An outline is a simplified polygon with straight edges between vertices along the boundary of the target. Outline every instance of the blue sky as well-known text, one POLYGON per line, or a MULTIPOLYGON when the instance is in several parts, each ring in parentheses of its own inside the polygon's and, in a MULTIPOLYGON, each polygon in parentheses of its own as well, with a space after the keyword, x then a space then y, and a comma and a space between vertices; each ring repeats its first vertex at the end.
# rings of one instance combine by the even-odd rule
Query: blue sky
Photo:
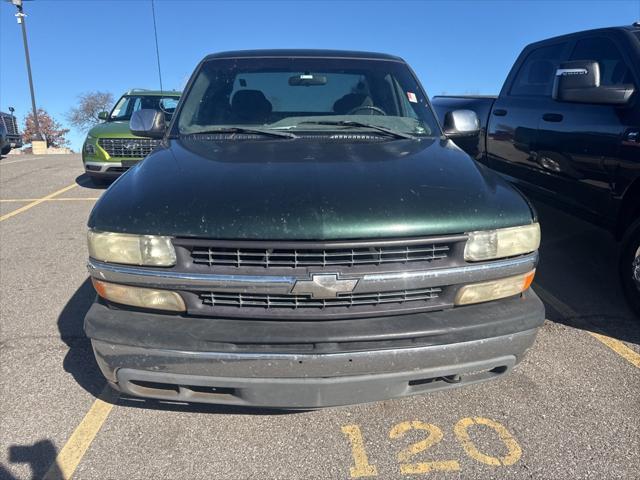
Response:
MULTIPOLYGON (((551 36, 590 28, 629 24, 640 19, 640 0, 495 1, 341 1, 335 0, 255 1, 155 0, 164 88, 182 88, 198 61, 206 54, 224 50, 258 48, 326 48, 380 51, 400 55, 412 65, 430 95, 449 93, 496 94, 514 59, 525 44, 551 36)), ((25 3, 37 104, 66 125, 66 114, 80 93, 93 90, 111 91, 116 97, 129 88, 158 88, 158 81, 150 0, 34 0, 25 3)), ((9 105, 14 106, 20 122, 31 108, 21 36, 14 14, 16 8, 2 0, 0 7, 0 109, 6 111, 9 105)), ((84 133, 72 130, 69 137, 73 149, 80 149, 84 133)))

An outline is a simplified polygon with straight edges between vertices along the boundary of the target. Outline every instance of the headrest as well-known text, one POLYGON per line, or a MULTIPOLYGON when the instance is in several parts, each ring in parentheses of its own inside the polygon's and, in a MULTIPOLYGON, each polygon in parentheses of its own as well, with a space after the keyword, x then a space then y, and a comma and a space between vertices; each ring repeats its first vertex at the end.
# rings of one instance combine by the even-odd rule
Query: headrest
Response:
POLYGON ((257 90, 239 90, 232 96, 231 106, 232 112, 241 119, 252 120, 262 120, 272 113, 272 105, 261 91, 257 90))

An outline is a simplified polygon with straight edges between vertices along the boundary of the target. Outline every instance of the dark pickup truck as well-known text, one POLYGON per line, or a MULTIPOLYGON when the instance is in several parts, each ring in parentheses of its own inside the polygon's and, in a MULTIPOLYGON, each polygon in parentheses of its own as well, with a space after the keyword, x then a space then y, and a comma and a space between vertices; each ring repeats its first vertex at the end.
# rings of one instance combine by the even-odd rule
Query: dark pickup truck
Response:
POLYGON ((591 30, 549 39, 527 46, 519 56, 507 78, 498 97, 444 96, 434 97, 432 104, 442 122, 456 109, 475 111, 481 123, 481 135, 456 139, 456 143, 476 159, 498 172, 531 194, 548 200, 559 207, 584 217, 611 230, 621 242, 619 269, 624 291, 633 309, 640 312, 640 23, 631 26, 591 30))
POLYGON ((18 129, 18 125, 14 113, 13 107, 9 107, 10 113, 0 112, 0 128, 4 133, 4 137, 2 143, 0 146, 0 154, 4 155, 8 154, 10 150, 22 147, 22 137, 18 129))
MULTIPOLYGON (((511 370, 532 344, 544 317, 544 307, 530 287, 535 271, 540 234, 535 212, 520 191, 463 152, 444 136, 418 79, 402 59, 384 54, 334 51, 281 50, 231 52, 207 56, 196 69, 168 127, 161 111, 143 109, 134 113, 129 124, 133 134, 162 140, 150 155, 115 181, 97 203, 89 219, 89 270, 99 296, 84 319, 101 370, 114 387, 129 394, 167 400, 294 408, 310 408, 386 399, 498 378, 511 370)), ((451 136, 479 129, 474 116, 458 112, 445 127, 451 136)))

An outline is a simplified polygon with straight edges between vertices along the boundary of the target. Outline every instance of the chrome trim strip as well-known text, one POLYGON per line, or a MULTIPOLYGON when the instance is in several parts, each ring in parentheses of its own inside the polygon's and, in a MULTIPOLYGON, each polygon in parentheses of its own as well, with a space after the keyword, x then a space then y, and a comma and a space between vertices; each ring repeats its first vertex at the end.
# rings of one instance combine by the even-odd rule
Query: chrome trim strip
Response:
POLYGON ((116 161, 108 162, 92 161, 84 162, 85 167, 85 171, 92 173, 105 173, 108 168, 113 167, 122 167, 122 163, 120 161, 114 162, 116 161), (100 167, 100 170, 87 170, 86 167, 87 165, 96 166, 100 167))
POLYGON ((539 255, 535 252, 526 256, 503 260, 498 260, 456 267, 452 267, 420 271, 398 272, 382 274, 368 274, 363 277, 360 283, 365 283, 375 291, 381 290, 382 287, 389 290, 394 290, 408 287, 415 288, 465 284, 497 279, 528 272, 536 266, 539 255))
MULTIPOLYGON (((206 291, 229 291, 245 293, 289 294, 298 279, 308 280, 310 276, 238 275, 229 275, 186 273, 155 268, 110 264, 90 259, 88 263, 88 270, 92 277, 109 282, 177 290, 206 291)), ((501 278, 528 272, 536 266, 539 255, 535 252, 522 257, 471 264, 458 267, 441 268, 426 270, 363 275, 352 293, 360 293, 401 290, 411 288, 442 286, 471 283, 501 278)))
POLYGON ((227 290, 240 292, 289 293, 298 278, 291 276, 272 276, 268 275, 260 276, 203 274, 178 272, 167 270, 163 270, 132 266, 110 264, 90 259, 88 265, 88 269, 91 276, 98 279, 110 282, 144 286, 150 286, 176 290, 227 290))
POLYGON ((556 76, 581 75, 585 75, 588 74, 588 70, 584 68, 565 68, 563 69, 557 69, 556 72, 556 76))

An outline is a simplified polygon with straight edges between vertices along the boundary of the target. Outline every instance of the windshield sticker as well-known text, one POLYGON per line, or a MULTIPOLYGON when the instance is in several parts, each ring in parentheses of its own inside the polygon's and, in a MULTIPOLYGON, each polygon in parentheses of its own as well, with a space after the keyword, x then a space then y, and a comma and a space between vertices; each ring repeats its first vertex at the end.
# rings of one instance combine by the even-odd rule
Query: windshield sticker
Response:
POLYGON ((418 103, 417 97, 416 97, 415 93, 411 92, 407 92, 407 96, 409 101, 413 103, 418 103))

